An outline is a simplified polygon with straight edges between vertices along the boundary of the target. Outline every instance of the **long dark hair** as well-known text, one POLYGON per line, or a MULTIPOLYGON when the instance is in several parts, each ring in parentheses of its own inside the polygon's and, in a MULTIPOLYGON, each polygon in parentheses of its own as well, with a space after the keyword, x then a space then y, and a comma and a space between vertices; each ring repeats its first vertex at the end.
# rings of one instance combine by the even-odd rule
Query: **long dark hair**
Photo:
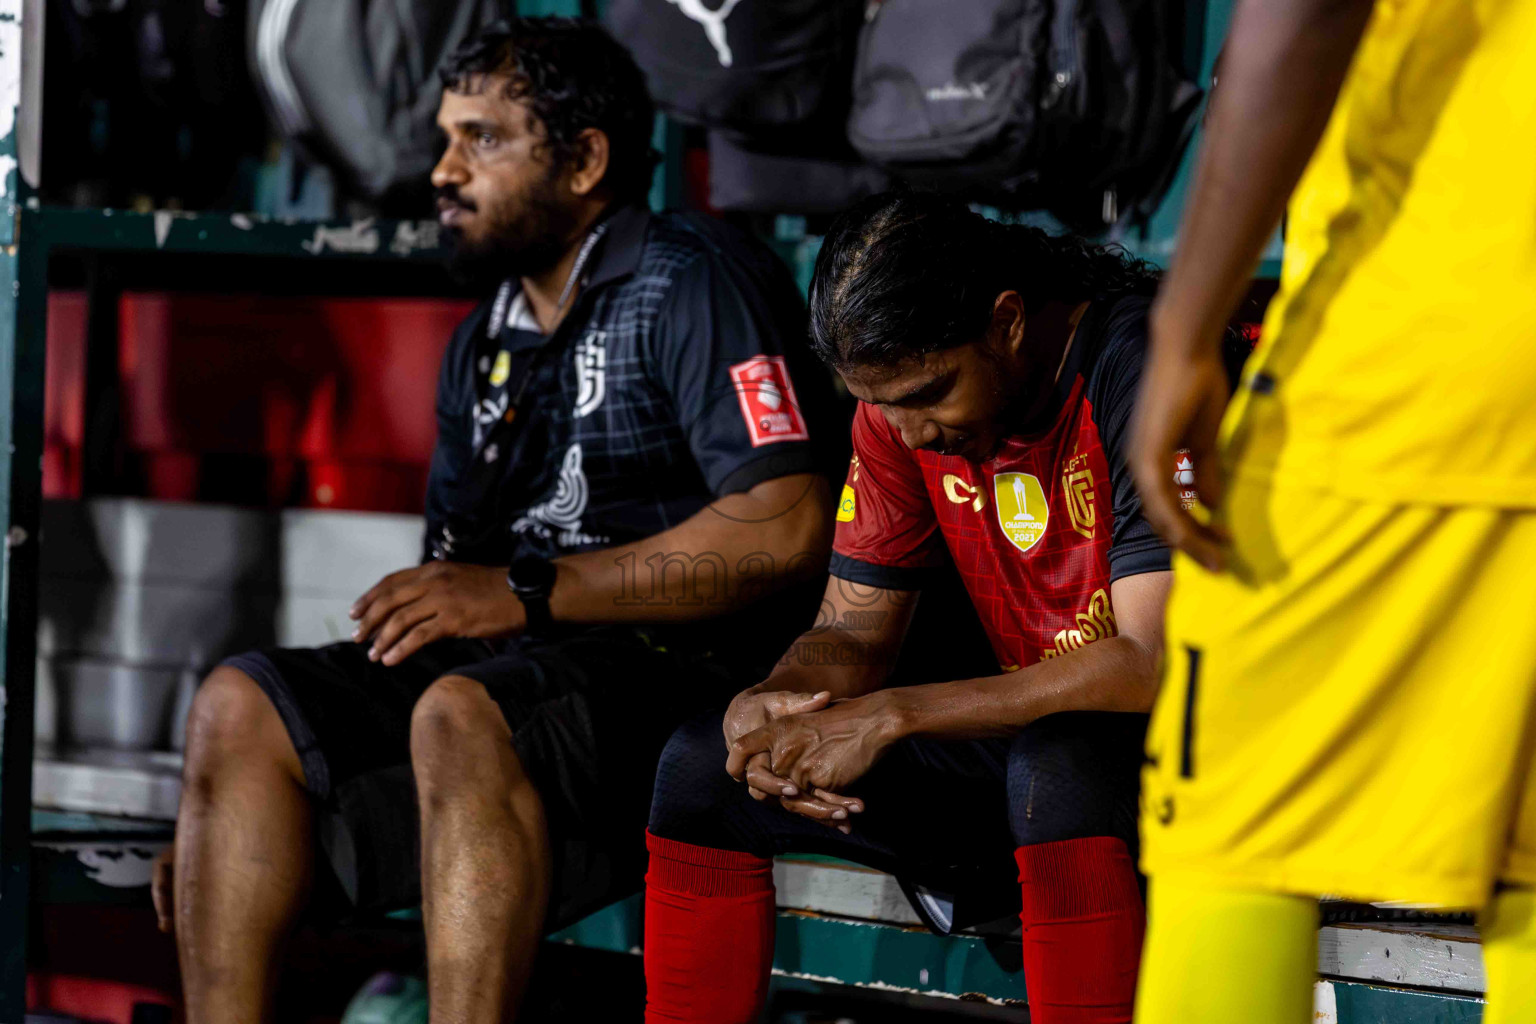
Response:
POLYGON ((1075 303, 1120 294, 1154 294, 1159 281, 1153 267, 1116 246, 1098 246, 1072 235, 1054 236, 1031 226, 1002 224, 975 213, 960 200, 937 193, 887 192, 862 201, 836 218, 816 261, 810 292, 810 332, 814 351, 832 366, 893 365, 915 356, 979 340, 989 322, 997 295, 1006 290, 1018 291, 1029 314, 1050 300, 1075 303))

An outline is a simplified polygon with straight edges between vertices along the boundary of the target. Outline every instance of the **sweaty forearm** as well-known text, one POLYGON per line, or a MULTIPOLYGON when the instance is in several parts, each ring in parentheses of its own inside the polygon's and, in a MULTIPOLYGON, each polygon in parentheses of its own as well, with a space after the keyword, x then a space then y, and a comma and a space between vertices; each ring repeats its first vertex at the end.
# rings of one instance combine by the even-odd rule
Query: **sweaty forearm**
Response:
POLYGON ((1078 650, 999 676, 890 689, 866 698, 878 704, 877 714, 893 723, 896 735, 956 739, 1008 736, 1047 714, 1075 710, 1148 712, 1156 695, 1157 654, 1142 642, 1132 637, 1115 635, 1078 650))
POLYGON ((749 492, 723 497, 674 528, 631 544, 564 557, 556 561, 556 578, 550 599, 552 617, 562 623, 678 622, 705 619, 738 609, 779 588, 824 574, 830 545, 831 497, 825 481, 808 475, 771 480, 749 492))
POLYGON ((1239 7, 1226 45, 1193 187, 1189 194, 1177 252, 1154 313, 1162 343, 1197 347, 1214 344, 1245 290, 1264 245, 1278 223, 1287 200, 1322 133, 1371 10, 1372 0, 1247 0, 1239 7))
POLYGON ((788 649, 765 681, 747 692, 791 691, 809 693, 830 692, 833 700, 858 697, 880 688, 888 677, 899 650, 899 641, 896 645, 843 628, 812 630, 798 638, 788 649))

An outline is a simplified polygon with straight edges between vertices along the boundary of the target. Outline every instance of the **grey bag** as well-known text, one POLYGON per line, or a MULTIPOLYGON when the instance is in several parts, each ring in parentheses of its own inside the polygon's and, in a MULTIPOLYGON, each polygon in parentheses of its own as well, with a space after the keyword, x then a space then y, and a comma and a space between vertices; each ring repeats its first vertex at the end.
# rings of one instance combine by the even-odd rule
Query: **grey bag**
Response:
POLYGON ((849 140, 865 158, 898 173, 935 185, 953 187, 977 185, 1007 193, 1016 191, 1025 175, 1037 109, 1037 85, 1043 62, 1040 43, 1048 24, 1047 4, 1030 0, 967 0, 962 4, 934 3, 929 0, 886 0, 873 7, 861 36, 854 78, 854 105, 849 122, 849 140))
POLYGON ((865 158, 910 180, 959 191, 1005 205, 1048 209, 1072 226, 1091 232, 1152 211, 1190 134, 1200 93, 1181 68, 1176 46, 1182 9, 1178 0, 967 0, 963 3, 936 3, 931 0, 885 0, 872 10, 860 38, 848 138, 865 158))
POLYGON ((376 200, 401 187, 420 188, 435 160, 437 137, 435 119, 442 91, 436 72, 439 61, 479 28, 505 14, 505 0, 253 0, 249 10, 248 41, 250 66, 279 132, 299 145, 306 154, 336 169, 359 193, 376 200))

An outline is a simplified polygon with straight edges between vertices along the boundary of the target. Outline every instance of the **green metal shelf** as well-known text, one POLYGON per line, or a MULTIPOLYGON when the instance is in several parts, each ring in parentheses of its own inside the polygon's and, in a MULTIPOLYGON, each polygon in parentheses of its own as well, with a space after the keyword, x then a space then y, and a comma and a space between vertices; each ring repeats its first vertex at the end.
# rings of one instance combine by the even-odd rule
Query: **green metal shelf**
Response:
POLYGON ((38 245, 51 251, 152 252, 334 259, 356 259, 431 262, 441 258, 440 231, 436 221, 368 219, 345 221, 276 221, 249 214, 158 212, 149 213, 29 206, 20 213, 20 234, 29 246, 38 245))

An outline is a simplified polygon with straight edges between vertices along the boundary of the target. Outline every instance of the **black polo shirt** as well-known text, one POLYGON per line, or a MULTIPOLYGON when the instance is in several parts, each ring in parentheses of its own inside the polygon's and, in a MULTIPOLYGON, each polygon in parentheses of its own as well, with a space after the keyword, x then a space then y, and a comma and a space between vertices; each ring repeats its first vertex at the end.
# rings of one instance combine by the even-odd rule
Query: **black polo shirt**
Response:
MULTIPOLYGON (((504 566, 526 552, 550 557, 625 544, 676 526, 720 496, 749 489, 770 478, 816 470, 829 471, 846 448, 846 431, 836 419, 829 375, 808 353, 802 298, 782 261, 758 241, 702 214, 652 214, 639 206, 626 206, 606 218, 580 273, 583 280, 571 311, 552 335, 546 338, 528 316, 514 278, 459 326, 443 358, 437 398, 438 437, 428 485, 426 556, 504 566)), ((637 565, 639 589, 649 589, 648 568, 637 565)))

